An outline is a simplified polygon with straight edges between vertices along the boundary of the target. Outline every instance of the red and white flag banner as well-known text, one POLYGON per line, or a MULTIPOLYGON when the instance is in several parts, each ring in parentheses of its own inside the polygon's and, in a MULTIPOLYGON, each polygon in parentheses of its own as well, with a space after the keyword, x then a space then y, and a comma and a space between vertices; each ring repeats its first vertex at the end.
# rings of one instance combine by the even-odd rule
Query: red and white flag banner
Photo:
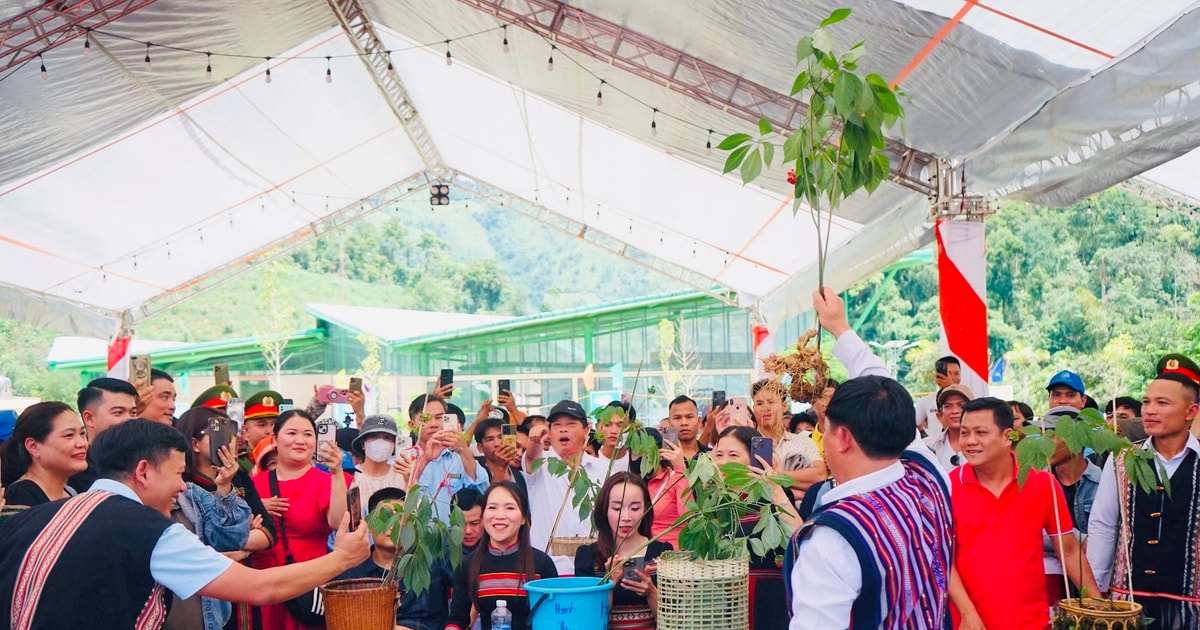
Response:
POLYGON ((938 248, 939 303, 943 350, 959 358, 962 364, 962 382, 978 396, 987 395, 988 348, 986 286, 985 231, 983 222, 939 220, 936 227, 938 248))
POLYGON ((772 334, 766 326, 761 324, 754 324, 751 329, 753 342, 754 356, 754 378, 756 381, 766 377, 766 373, 763 367, 763 362, 765 358, 773 353, 774 344, 772 334))
POLYGON ((129 350, 131 342, 131 337, 127 336, 117 336, 110 343, 108 347, 107 366, 107 375, 110 377, 125 380, 129 380, 129 350))

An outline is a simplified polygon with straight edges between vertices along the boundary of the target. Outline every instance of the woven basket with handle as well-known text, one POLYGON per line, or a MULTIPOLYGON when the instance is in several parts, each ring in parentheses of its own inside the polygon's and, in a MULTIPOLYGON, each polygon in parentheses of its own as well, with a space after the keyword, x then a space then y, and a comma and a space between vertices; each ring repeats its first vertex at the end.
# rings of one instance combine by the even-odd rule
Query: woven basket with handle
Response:
POLYGON ((692 560, 688 551, 676 551, 662 554, 657 558, 658 584, 658 630, 745 630, 749 625, 749 558, 726 560, 692 560))
POLYGON ((395 619, 399 596, 396 588, 384 586, 381 579, 373 578, 359 578, 331 582, 320 587, 320 592, 323 600, 327 630, 393 630, 395 626, 395 619))

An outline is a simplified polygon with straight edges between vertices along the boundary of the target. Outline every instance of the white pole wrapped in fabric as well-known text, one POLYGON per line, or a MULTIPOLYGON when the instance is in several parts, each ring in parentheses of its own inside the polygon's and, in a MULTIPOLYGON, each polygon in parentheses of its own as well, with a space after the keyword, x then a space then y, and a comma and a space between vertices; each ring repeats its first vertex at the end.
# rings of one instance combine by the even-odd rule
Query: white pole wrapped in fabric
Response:
POLYGON ((982 222, 940 220, 936 226, 938 248, 939 303, 943 350, 959 358, 962 370, 962 383, 978 396, 987 395, 988 351, 985 249, 985 230, 982 222))

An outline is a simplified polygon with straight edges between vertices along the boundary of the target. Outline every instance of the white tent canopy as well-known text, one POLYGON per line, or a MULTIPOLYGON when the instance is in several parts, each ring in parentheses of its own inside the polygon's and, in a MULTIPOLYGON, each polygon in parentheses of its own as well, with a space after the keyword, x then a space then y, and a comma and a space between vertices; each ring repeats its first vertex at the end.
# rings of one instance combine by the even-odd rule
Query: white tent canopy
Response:
MULTIPOLYGON (((622 50, 605 60, 568 45, 573 21, 559 20, 562 47, 516 23, 504 11, 537 17, 547 7, 639 35, 780 93, 791 87, 794 41, 837 5, 850 5, 856 14, 832 30, 842 45, 868 40, 867 69, 896 80, 912 99, 902 142, 922 152, 964 163, 972 192, 1063 205, 1183 155, 1200 144, 1200 82, 1200 13, 1197 2, 1009 2, 1001 10, 956 0, 868 0, 781 5, 767 0, 697 2, 410 0, 363 3, 455 191, 466 191, 500 211, 520 209, 698 287, 728 290, 774 322, 805 309, 816 282, 816 234, 806 213, 793 217, 784 174, 777 169, 751 187, 719 174, 725 155, 705 152, 706 140, 753 127, 729 108, 620 62, 622 50)), ((114 333, 123 312, 143 318, 220 281, 262 257, 396 203, 424 203, 429 165, 326 2, 206 1, 158 0, 105 24, 89 36, 90 55, 77 28, 69 43, 43 50, 49 79, 40 80, 37 60, 0 74, 0 315, 102 338, 114 333), (212 52, 213 80, 205 78, 206 55, 174 48, 212 52)), ((844 287, 930 241, 926 198, 908 187, 886 182, 874 196, 848 199, 834 220, 828 285, 844 287)), ((1173 173, 1168 184, 1200 197, 1185 168, 1167 166, 1152 173, 1173 173)), ((0 21, 37 8, 38 2, 0 8, 0 21)))

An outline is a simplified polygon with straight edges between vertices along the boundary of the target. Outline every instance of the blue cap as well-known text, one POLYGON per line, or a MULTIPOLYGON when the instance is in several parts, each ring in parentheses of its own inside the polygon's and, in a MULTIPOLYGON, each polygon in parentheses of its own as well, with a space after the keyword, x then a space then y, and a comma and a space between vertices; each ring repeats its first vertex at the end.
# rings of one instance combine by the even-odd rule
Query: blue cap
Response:
POLYGON ((1082 394, 1086 393, 1082 380, 1078 374, 1068 370, 1064 370, 1055 374, 1051 379, 1045 389, 1049 391, 1057 385, 1064 385, 1082 394))
POLYGON ((18 415, 14 410, 0 410, 0 441, 4 441, 9 439, 13 433, 18 415))

